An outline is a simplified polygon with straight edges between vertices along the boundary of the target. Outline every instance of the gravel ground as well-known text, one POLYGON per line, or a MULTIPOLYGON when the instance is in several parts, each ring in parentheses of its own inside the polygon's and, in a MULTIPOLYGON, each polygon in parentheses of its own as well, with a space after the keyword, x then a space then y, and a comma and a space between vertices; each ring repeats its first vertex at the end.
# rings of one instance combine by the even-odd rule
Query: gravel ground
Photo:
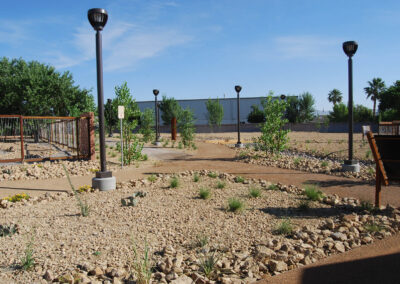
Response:
POLYGON ((141 256, 146 242, 151 250, 150 257, 154 270, 151 279, 157 283, 212 283, 205 277, 201 262, 207 257, 216 257, 215 270, 208 278, 221 283, 246 283, 314 262, 331 254, 339 253, 398 232, 400 224, 400 210, 390 207, 374 215, 359 209, 360 202, 354 199, 329 196, 309 204, 310 208, 304 211, 299 209, 300 202, 305 199, 302 188, 277 184, 276 190, 268 190, 270 183, 258 180, 248 180, 243 183, 236 183, 233 175, 219 174, 218 178, 207 177, 209 172, 202 170, 200 174, 200 182, 194 183, 192 170, 177 175, 181 185, 177 188, 169 188, 171 176, 159 174, 155 182, 144 179, 120 183, 114 192, 97 192, 80 194, 82 200, 91 207, 89 217, 80 216, 75 197, 70 194, 47 195, 18 203, 1 202, 4 212, 0 218, 1 225, 18 224, 18 233, 11 236, 3 237, 0 243, 0 278, 6 282, 29 283, 36 281, 40 283, 57 282, 98 283, 118 283, 135 278, 132 259, 132 238, 138 249, 141 256), (31 237, 33 241, 35 265, 30 271, 21 271, 18 266, 31 237), (294 229, 290 237, 274 234, 275 229, 285 218, 291 218, 294 229), (227 200, 232 197, 238 197, 246 203, 245 211, 239 213, 227 212, 227 200), (137 206, 122 206, 120 201, 138 191, 146 193, 144 197, 137 197, 137 206), (212 197, 206 201, 198 198, 200 187, 212 189, 212 197), (262 188, 262 197, 249 198, 249 187, 262 188), (375 232, 366 231, 365 224, 377 224, 379 230, 375 232), (226 187, 221 189, 215 188, 218 180, 226 183, 226 187), (199 241, 209 239, 200 247, 199 241))
POLYGON ((360 161, 360 173, 350 172, 342 172, 342 162, 331 158, 323 158, 320 156, 314 156, 308 153, 292 151, 289 150, 276 155, 267 154, 263 151, 255 151, 253 147, 246 149, 236 149, 237 153, 237 160, 247 163, 268 166, 272 166, 281 168, 299 170, 314 173, 320 173, 346 177, 351 178, 356 178, 372 182, 375 180, 375 167, 368 161, 360 161))

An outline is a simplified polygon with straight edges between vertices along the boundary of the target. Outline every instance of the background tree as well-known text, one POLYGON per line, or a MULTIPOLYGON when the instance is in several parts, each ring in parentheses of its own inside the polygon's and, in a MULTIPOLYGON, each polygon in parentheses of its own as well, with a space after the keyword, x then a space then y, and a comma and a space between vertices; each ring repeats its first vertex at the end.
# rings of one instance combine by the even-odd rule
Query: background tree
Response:
POLYGON ((195 146, 193 142, 194 140, 195 127, 194 122, 195 121, 193 112, 190 108, 186 108, 181 110, 177 119, 177 125, 181 138, 184 147, 188 148, 192 147, 195 148, 195 146))
POLYGON ((106 126, 108 129, 109 133, 109 137, 112 137, 113 129, 115 129, 118 125, 118 120, 119 122, 118 115, 118 111, 115 105, 111 99, 111 103, 108 99, 107 102, 104 107, 104 114, 105 118, 106 126))
POLYGON ((297 96, 288 96, 287 99, 287 105, 285 113, 285 117, 287 118, 290 123, 296 123, 300 122, 300 116, 299 101, 297 96))
POLYGON ((344 122, 348 121, 348 110, 347 106, 343 103, 337 103, 337 104, 333 106, 333 110, 328 114, 329 121, 334 122, 344 122))
POLYGON ((140 122, 140 126, 139 133, 141 133, 143 138, 143 141, 147 143, 148 142, 152 141, 155 137, 155 133, 154 129, 155 121, 154 117, 155 117, 154 113, 154 109, 146 108, 144 112, 142 112, 140 122))
POLYGON ((95 106, 93 97, 90 90, 82 89, 78 86, 76 86, 71 74, 67 71, 62 74, 56 71, 54 67, 40 63, 36 61, 26 62, 22 59, 14 59, 10 60, 4 56, 0 62, 0 113, 5 114, 37 115, 48 116, 77 116, 84 112, 91 111, 95 111, 95 106))
POLYGON ((178 102, 172 97, 170 98, 165 97, 167 96, 163 96, 162 100, 160 103, 160 109, 162 113, 161 115, 164 125, 169 125, 171 124, 171 120, 173 117, 178 118, 178 116, 182 109, 178 102))
POLYGON ((373 117, 375 117, 376 111, 375 113, 376 107, 376 101, 380 99, 381 95, 385 90, 386 89, 384 81, 380 78, 373 78, 371 83, 371 81, 369 81, 367 82, 369 86, 364 88, 365 93, 367 94, 367 98, 371 98, 371 99, 373 102, 373 117))
POLYGON ((342 95, 342 94, 338 89, 334 89, 330 91, 328 95, 328 101, 333 103, 334 105, 334 107, 337 103, 341 103, 343 98, 342 95))
POLYGON ((260 110, 258 105, 255 104, 251 106, 251 111, 248 116, 247 119, 249 123, 260 123, 265 122, 264 112, 261 110, 260 110))
POLYGON ((207 102, 206 103, 205 102, 208 113, 207 115, 209 126, 212 128, 216 126, 220 126, 224 115, 224 111, 223 107, 220 103, 218 97, 216 100, 212 100, 209 98, 207 102))
POLYGON ((123 147, 124 159, 123 163, 126 165, 130 164, 134 161, 138 160, 142 158, 141 152, 143 147, 143 143, 140 143, 139 138, 132 132, 137 126, 139 121, 140 115, 140 111, 138 106, 136 102, 131 95, 128 87, 126 81, 120 86, 116 86, 115 89, 116 98, 113 101, 114 108, 116 108, 120 105, 125 107, 122 131, 123 135, 123 147))
POLYGON ((273 99, 271 91, 270 95, 264 100, 262 102, 264 113, 266 120, 261 127, 261 135, 258 139, 258 143, 263 150, 273 153, 283 151, 286 147, 288 140, 288 135, 289 130, 284 130, 283 128, 288 121, 284 116, 286 109, 287 103, 285 100, 273 99))
POLYGON ((315 100, 313 96, 308 92, 304 92, 306 93, 301 94, 299 98, 299 121, 302 122, 307 122, 313 120, 315 116, 315 110, 314 106, 315 104, 315 100))
POLYGON ((400 80, 397 80, 397 81, 383 92, 380 97, 379 109, 380 111, 380 119, 384 121, 388 121, 399 120, 400 118, 400 80))

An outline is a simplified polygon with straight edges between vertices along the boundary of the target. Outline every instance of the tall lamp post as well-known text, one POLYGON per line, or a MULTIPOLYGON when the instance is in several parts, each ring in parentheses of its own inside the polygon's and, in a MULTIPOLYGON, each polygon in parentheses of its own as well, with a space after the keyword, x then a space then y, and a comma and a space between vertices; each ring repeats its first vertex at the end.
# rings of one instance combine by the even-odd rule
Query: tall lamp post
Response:
POLYGON ((343 165, 341 166, 344 171, 360 172, 360 167, 357 161, 353 160, 353 89, 352 66, 352 57, 356 52, 358 48, 357 42, 353 41, 347 41, 343 43, 343 49, 344 53, 348 56, 348 90, 349 94, 348 103, 348 129, 349 127, 348 134, 348 160, 345 160, 343 165))
POLYGON ((97 76, 98 105, 98 111, 100 142, 100 158, 101 170, 98 172, 96 172, 96 177, 92 179, 92 187, 103 191, 114 190, 116 187, 116 179, 112 175, 112 171, 107 171, 106 162, 105 140, 104 125, 104 110, 103 87, 102 47, 102 41, 101 32, 106 24, 108 17, 107 10, 99 8, 95 8, 88 10, 88 19, 90 23, 96 32, 96 54, 97 76))
POLYGON ((155 89, 154 88, 153 93, 155 97, 155 123, 156 137, 155 144, 156 146, 160 146, 159 135, 158 115, 158 108, 157 97, 159 93, 159 90, 155 89))
POLYGON ((237 130, 238 140, 236 144, 235 143, 235 147, 240 148, 244 147, 243 146, 240 139, 240 94, 239 96, 241 89, 242 91, 242 87, 238 85, 235 86, 235 90, 237 93, 237 130))

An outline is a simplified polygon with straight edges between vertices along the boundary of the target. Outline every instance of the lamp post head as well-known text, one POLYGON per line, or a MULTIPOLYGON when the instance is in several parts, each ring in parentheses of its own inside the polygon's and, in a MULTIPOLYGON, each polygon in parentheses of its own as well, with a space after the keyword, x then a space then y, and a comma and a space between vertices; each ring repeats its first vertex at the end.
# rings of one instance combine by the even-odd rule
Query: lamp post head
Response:
POLYGON ((352 57, 356 52, 358 48, 358 46, 357 42, 353 41, 347 41, 343 43, 343 50, 348 57, 352 57))
POLYGON ((108 100, 107 98, 107 101, 110 105, 112 100, 111 101, 110 97, 108 100))
POLYGON ((242 87, 238 85, 235 86, 235 91, 238 93, 241 91, 242 87))
POLYGON ((159 93, 159 90, 155 89, 154 88, 153 93, 156 97, 159 93))
POLYGON ((88 19, 93 28, 97 31, 102 31, 107 22, 108 18, 108 14, 106 10, 101 8, 94 8, 89 10, 88 11, 88 19))
POLYGON ((280 98, 282 99, 280 100, 285 100, 286 99, 286 95, 282 94, 281 94, 280 98))

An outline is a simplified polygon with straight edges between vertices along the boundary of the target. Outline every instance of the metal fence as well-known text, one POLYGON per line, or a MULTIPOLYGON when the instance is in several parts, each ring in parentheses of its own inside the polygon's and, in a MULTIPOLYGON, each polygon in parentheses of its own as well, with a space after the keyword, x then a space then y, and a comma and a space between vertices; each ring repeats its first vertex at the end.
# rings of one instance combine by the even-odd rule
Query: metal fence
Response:
POLYGON ((10 115, 0 115, 0 163, 27 161, 25 162, 65 159, 91 159, 91 150, 93 142, 91 138, 93 127, 93 116, 73 117, 50 117, 32 116, 10 115))

